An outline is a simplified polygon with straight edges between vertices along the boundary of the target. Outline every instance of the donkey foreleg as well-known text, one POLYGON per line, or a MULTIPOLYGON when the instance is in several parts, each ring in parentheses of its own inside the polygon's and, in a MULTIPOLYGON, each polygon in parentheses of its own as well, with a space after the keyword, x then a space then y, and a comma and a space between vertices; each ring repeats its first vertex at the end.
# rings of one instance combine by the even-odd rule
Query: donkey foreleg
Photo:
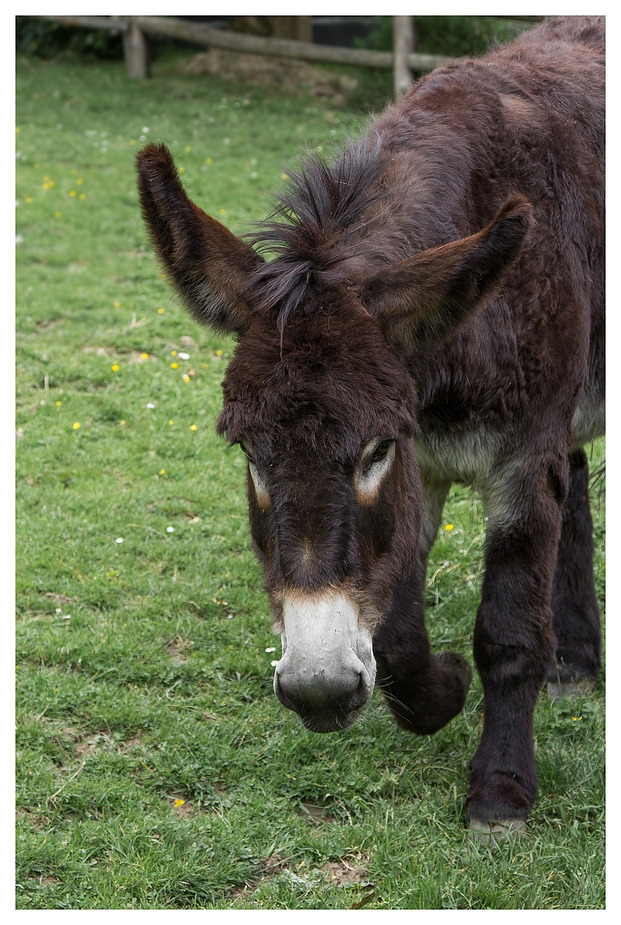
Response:
POLYGON ((474 634, 474 654, 484 691, 484 727, 480 744, 471 763, 470 791, 467 801, 467 815, 470 826, 474 828, 523 823, 532 808, 537 791, 533 735, 533 711, 556 646, 552 623, 552 586, 561 521, 561 510, 567 486, 567 471, 561 460, 549 466, 530 472, 507 470, 492 490, 482 491, 489 519, 485 555, 485 574, 474 634))
POLYGON ((374 652, 377 664, 377 678, 386 700, 398 724, 406 730, 421 734, 431 734, 444 726, 461 711, 464 705, 472 674, 471 668, 465 659, 457 653, 446 651, 434 656, 431 651, 425 625, 424 602, 427 558, 436 536, 445 499, 451 482, 434 483, 426 481, 423 475, 425 515, 422 531, 419 565, 414 569, 408 580, 397 587, 388 613, 374 633, 374 652))
POLYGON ((461 711, 464 705, 472 674, 469 664, 460 654, 447 651, 432 655, 424 622, 424 577, 422 568, 417 568, 408 581, 401 584, 395 592, 390 612, 375 631, 373 645, 377 668, 377 680, 384 693, 384 697, 400 727, 419 734, 431 734, 444 726, 461 711))

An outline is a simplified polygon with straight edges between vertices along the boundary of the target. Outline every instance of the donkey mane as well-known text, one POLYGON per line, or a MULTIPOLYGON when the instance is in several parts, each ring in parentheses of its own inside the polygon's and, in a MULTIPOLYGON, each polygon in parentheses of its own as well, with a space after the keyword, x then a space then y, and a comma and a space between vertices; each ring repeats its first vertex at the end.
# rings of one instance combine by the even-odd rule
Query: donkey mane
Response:
MULTIPOLYGON (((351 279, 353 271, 381 258, 381 244, 371 230, 386 210, 370 209, 382 196, 380 181, 384 167, 381 156, 381 137, 375 133, 346 149, 340 149, 331 161, 310 154, 303 160, 300 169, 288 171, 289 187, 277 200, 271 213, 246 239, 258 252, 276 256, 256 266, 247 287, 249 299, 266 312, 278 307, 277 323, 281 331, 292 314, 301 311, 310 312, 318 304, 316 299, 308 299, 311 288, 317 293, 351 279)), ((390 261, 390 247, 386 246, 386 262, 390 261)))

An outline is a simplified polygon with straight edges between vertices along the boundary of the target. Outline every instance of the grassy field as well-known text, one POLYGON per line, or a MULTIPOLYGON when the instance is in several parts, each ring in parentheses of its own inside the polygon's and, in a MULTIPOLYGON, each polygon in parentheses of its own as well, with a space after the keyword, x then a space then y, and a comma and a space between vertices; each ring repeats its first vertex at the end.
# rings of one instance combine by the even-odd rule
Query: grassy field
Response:
MULTIPOLYGON (((120 64, 90 65, 18 61, 17 580, 17 908, 26 909, 598 909, 604 907, 604 677, 592 697, 552 703, 542 695, 535 716, 540 795, 524 837, 491 848, 472 841, 462 824, 468 765, 482 727, 482 692, 475 678, 464 712, 434 737, 412 737, 394 726, 377 692, 359 723, 339 735, 313 736, 272 695, 272 663, 281 649, 270 629, 260 572, 249 547, 242 456, 214 436, 221 380, 233 344, 195 325, 175 302, 145 242, 135 189, 134 156, 144 139, 165 141, 173 149, 193 198, 238 234, 268 211, 267 194, 280 186, 285 167, 305 145, 313 150, 357 133, 365 117, 309 97, 287 97, 204 78, 182 76, 162 64, 149 83, 128 82, 120 64)), ((466 491, 453 491, 429 571, 428 622, 435 649, 450 646, 471 659, 471 637, 479 593, 484 522, 480 502, 466 491)), ((599 591, 604 588, 604 499, 600 488, 593 493, 599 591)), ((592 448, 594 467, 604 459, 602 442, 592 448)))

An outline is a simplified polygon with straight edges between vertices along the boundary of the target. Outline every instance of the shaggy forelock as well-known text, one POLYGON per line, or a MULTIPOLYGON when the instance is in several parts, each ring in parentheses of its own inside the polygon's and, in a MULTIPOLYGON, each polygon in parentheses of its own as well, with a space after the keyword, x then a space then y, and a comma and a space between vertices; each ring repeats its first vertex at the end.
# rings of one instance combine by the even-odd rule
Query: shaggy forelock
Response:
POLYGON ((277 202, 270 216, 247 239, 258 251, 275 256, 256 268, 249 281, 248 292, 253 304, 260 310, 271 310, 278 306, 278 325, 282 330, 292 312, 309 309, 308 296, 311 284, 317 292, 342 280, 348 276, 344 264, 358 261, 362 266, 366 255, 377 254, 377 241, 365 234, 366 226, 379 218, 376 211, 369 217, 369 209, 382 195, 378 183, 382 170, 380 157, 381 145, 379 136, 374 134, 341 152, 329 163, 320 158, 308 156, 299 170, 289 172, 289 187, 277 202))

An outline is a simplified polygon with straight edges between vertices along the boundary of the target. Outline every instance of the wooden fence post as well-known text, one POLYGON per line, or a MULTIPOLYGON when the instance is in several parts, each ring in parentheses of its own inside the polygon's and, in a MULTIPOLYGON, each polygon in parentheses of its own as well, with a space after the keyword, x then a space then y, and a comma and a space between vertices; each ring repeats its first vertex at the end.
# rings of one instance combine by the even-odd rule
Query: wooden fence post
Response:
POLYGON ((414 35, 413 18, 409 16, 393 16, 394 80, 395 101, 399 101, 409 89, 413 81, 412 73, 408 65, 408 56, 414 52, 414 35))
POLYGON ((145 34, 140 28, 134 17, 129 17, 127 32, 123 32, 123 39, 124 53, 128 78, 147 79, 150 75, 148 40, 145 34))

